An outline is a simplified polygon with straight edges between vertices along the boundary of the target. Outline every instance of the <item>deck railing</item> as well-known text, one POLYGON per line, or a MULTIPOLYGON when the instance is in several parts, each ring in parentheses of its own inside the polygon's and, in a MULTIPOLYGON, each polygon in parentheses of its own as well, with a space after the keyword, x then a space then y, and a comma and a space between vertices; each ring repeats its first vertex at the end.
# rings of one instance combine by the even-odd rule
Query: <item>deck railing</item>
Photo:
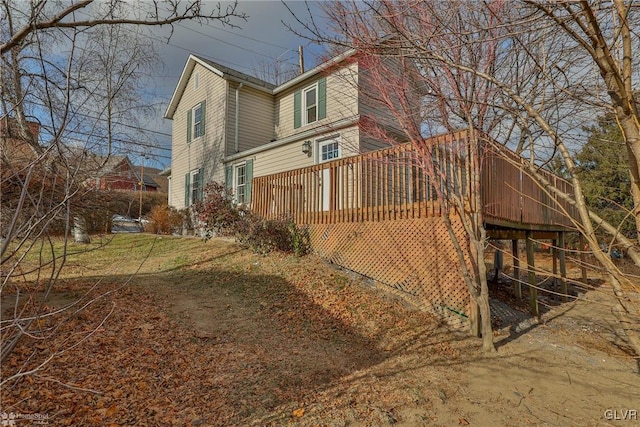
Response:
MULTIPOLYGON (((571 218, 577 218, 576 210, 571 205, 553 193, 550 189, 540 185, 528 172, 525 164, 528 160, 518 156, 513 152, 503 147, 492 146, 486 147, 482 162, 481 192, 482 196, 483 214, 485 221, 489 223, 515 227, 519 224, 568 227, 574 227, 571 218)), ((543 169, 538 169, 537 173, 544 177, 550 185, 569 195, 573 195, 573 185, 566 180, 543 169)))
MULTIPOLYGON (((472 203, 470 179, 473 173, 469 159, 469 144, 467 132, 458 132, 427 139, 423 147, 416 148, 409 144, 398 145, 391 148, 253 179, 253 211, 266 218, 285 216, 292 217, 297 224, 325 224, 343 222, 379 221, 439 216, 450 211, 449 195, 454 194, 464 200, 468 208, 472 203)), ((482 161, 481 192, 486 220, 491 221, 567 226, 571 223, 558 208, 557 201, 548 195, 524 172, 517 156, 508 158, 495 149, 487 152, 482 161)), ((548 179, 563 190, 572 192, 570 183, 543 171, 548 179)))

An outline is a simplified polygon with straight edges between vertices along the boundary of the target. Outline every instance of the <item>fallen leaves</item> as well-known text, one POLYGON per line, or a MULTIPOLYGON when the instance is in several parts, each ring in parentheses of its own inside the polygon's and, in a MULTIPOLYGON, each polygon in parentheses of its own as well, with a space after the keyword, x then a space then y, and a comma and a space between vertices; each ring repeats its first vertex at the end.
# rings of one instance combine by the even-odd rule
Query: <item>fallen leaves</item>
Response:
MULTIPOLYGON (((254 255, 243 251, 220 261, 188 268, 171 273, 135 278, 129 286, 95 302, 78 317, 67 319, 58 334, 46 344, 51 349, 66 349, 71 343, 77 347, 60 355, 41 372, 56 382, 27 377, 0 391, 4 409, 27 413, 48 413, 53 425, 246 425, 280 408, 286 416, 299 420, 310 416, 309 408, 298 406, 285 409, 291 402, 317 398, 317 393, 361 370, 381 363, 414 326, 434 324, 431 317, 422 313, 410 312, 320 264, 308 268, 300 259, 278 255, 263 258, 255 265, 254 255), (105 323, 99 326, 113 306, 113 311, 105 323), (99 395, 82 390, 99 390, 99 395), (252 265, 249 274, 243 268, 252 265)), ((33 343, 24 339, 7 365, 17 367, 29 358, 31 363, 37 363, 43 352, 32 355, 33 343)), ((67 281, 67 292, 81 293, 94 283, 67 281)), ((115 290, 120 284, 115 278, 96 288, 96 295, 115 290)))

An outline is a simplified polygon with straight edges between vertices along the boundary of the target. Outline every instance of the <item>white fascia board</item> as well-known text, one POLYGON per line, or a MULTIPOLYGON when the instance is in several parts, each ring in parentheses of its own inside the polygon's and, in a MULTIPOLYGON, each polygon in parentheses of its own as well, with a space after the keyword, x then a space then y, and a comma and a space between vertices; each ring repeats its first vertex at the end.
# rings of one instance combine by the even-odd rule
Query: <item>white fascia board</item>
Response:
POLYGON ((220 77, 225 78, 225 74, 220 70, 201 60, 192 54, 190 54, 188 59, 182 72, 164 116, 164 118, 172 120, 179 101, 187 85, 190 76, 197 63, 209 70, 220 77))
POLYGON ((271 95, 273 94, 273 91, 269 89, 259 85, 252 83, 248 81, 228 74, 224 74, 223 76, 226 80, 233 81, 237 83, 243 83, 243 86, 248 87, 250 87, 261 91, 271 95))
POLYGON ((231 155, 223 158, 223 163, 226 163, 278 147, 292 142, 298 140, 315 137, 355 125, 359 122, 359 116, 358 115, 337 121, 327 125, 323 125, 291 135, 291 136, 281 139, 231 155))
POLYGON ((332 58, 328 61, 324 62, 308 71, 300 75, 293 79, 288 81, 274 89, 272 93, 277 94, 288 89, 317 74, 325 70, 330 67, 343 61, 356 53, 356 49, 351 49, 342 54, 332 58))
POLYGON ((224 72, 201 60, 192 54, 190 54, 164 115, 164 118, 172 120, 178 103, 187 84, 191 73, 197 63, 221 77, 225 79, 244 84, 249 87, 274 95, 290 88, 338 63, 355 54, 356 50, 352 49, 327 61, 277 87, 272 90, 237 77, 224 72))

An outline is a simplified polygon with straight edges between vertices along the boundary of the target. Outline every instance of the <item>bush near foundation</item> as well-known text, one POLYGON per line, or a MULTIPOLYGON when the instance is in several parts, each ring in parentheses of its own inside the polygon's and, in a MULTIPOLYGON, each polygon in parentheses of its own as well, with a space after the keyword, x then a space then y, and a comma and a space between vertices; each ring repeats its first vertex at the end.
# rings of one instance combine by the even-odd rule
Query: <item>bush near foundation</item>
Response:
POLYGON ((308 232, 295 224, 291 218, 265 219, 251 213, 245 205, 238 205, 234 201, 232 192, 222 184, 213 182, 205 187, 203 200, 196 203, 193 207, 197 221, 205 239, 215 236, 233 236, 242 245, 249 248, 258 253, 264 254, 274 251, 290 252, 300 256, 307 254, 310 249, 308 232))
POLYGON ((153 207, 147 217, 149 223, 145 225, 145 231, 148 232, 158 234, 164 234, 181 233, 183 223, 188 212, 178 210, 165 204, 159 205, 153 207))
POLYGON ((236 239, 242 244, 250 248, 257 253, 265 254, 275 250, 293 253, 297 256, 303 256, 309 253, 310 248, 308 231, 297 226, 292 219, 288 218, 265 220, 255 216, 248 216, 246 223, 247 227, 236 234, 236 239))

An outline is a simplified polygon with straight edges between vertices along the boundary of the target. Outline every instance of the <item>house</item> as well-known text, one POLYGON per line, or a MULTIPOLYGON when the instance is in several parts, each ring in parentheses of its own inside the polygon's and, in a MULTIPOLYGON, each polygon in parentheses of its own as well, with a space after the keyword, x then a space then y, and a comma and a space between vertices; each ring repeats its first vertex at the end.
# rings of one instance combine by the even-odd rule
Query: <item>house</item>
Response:
MULTIPOLYGON (((367 66, 354 51, 348 51, 278 86, 273 85, 194 55, 189 57, 165 114, 173 123, 169 204, 177 208, 187 207, 203 197, 203 187, 210 181, 223 182, 231 189, 237 203, 250 205, 254 212, 264 217, 288 216, 308 227, 314 251, 337 264, 376 280, 422 308, 440 314, 451 323, 463 326, 478 322, 461 272, 459 255, 451 238, 452 232, 464 242, 465 226, 455 215, 455 209, 437 195, 435 188, 449 188, 472 201, 470 179, 479 177, 482 206, 465 206, 464 210, 482 210, 489 238, 512 240, 515 259, 518 239, 526 239, 529 246, 534 238, 563 241, 565 232, 571 229, 570 206, 540 187, 527 173, 520 158, 487 144, 483 162, 469 162, 472 155, 467 149, 476 145, 478 135, 462 131, 436 137, 423 141, 434 148, 433 160, 443 171, 439 179, 430 179, 419 165, 415 147, 398 143, 391 147, 365 134, 362 124, 371 121, 381 125, 401 143, 403 134, 389 112, 370 103, 367 94, 372 88, 367 66)), ((571 184, 549 174, 550 184, 571 193, 571 184)), ((537 313, 537 300, 532 296, 532 312, 537 313)), ((471 254, 464 252, 464 257, 470 264, 471 254)))
POLYGON ((116 190, 129 191, 140 191, 141 177, 143 181, 142 191, 153 192, 158 191, 158 185, 150 175, 143 172, 140 168, 136 168, 131 162, 127 156, 110 156, 107 158, 95 155, 89 155, 85 162, 85 167, 89 172, 90 177, 86 182, 89 187, 104 191, 116 190))
POLYGON ((31 139, 37 142, 40 134, 40 126, 39 122, 27 121, 28 132, 32 135, 27 136, 23 135, 15 119, 5 116, 0 121, 0 151, 2 175, 4 177, 26 166, 38 157, 37 151, 26 139, 31 139))
POLYGON ((386 146, 360 135, 359 122, 365 112, 370 117, 377 113, 367 109, 358 87, 362 88, 366 81, 354 51, 348 51, 312 69, 281 85, 276 86, 195 55, 190 55, 165 113, 165 118, 172 120, 172 151, 169 204, 177 208, 187 207, 202 197, 203 186, 210 181, 224 182, 232 190, 238 203, 252 203, 252 178, 318 164, 386 146))
POLYGON ((145 166, 136 166, 135 170, 138 175, 144 175, 145 184, 151 188, 152 182, 157 185, 157 191, 164 194, 168 194, 168 181, 167 177, 162 175, 162 170, 156 168, 145 166))

